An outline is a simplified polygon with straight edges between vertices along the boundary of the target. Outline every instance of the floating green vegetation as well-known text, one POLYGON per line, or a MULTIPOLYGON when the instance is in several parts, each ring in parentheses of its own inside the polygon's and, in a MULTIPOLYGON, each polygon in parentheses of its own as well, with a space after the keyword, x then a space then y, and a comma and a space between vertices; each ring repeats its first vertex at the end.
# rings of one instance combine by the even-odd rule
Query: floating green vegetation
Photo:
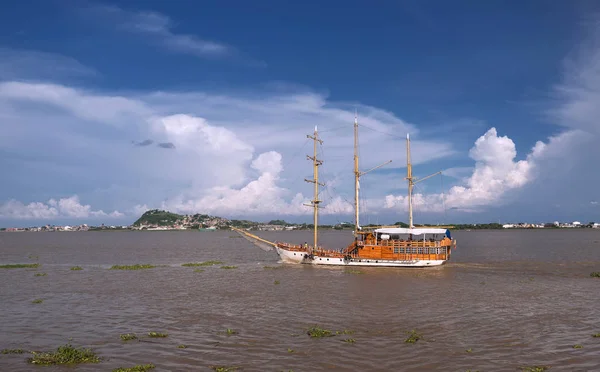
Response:
POLYGON ((0 351, 1 354, 22 354, 25 352, 21 349, 4 349, 0 351))
POLYGON ((275 285, 279 285, 280 283, 280 281, 279 280, 275 280, 274 283, 275 285))
POLYGON ((225 334, 229 336, 231 335, 235 335, 239 333, 239 332, 233 329, 227 328, 225 332, 225 334))
POLYGON ((238 267, 236 266, 221 266, 221 269, 235 269, 238 267))
POLYGON ((279 269, 283 266, 264 266, 264 269, 279 269))
POLYGON ((332 331, 321 328, 317 326, 308 329, 307 333, 310 337, 315 338, 331 337, 336 335, 332 332, 332 331))
POLYGON ((224 263, 221 261, 217 261, 211 260, 209 261, 193 263, 185 263, 180 266, 189 267, 208 266, 219 265, 224 263))
POLYGON ((71 267, 70 270, 75 271, 83 270, 83 268, 79 266, 73 266, 75 267, 71 267))
POLYGON ((148 264, 136 264, 134 265, 114 265, 109 269, 116 270, 135 270, 146 269, 155 268, 156 266, 148 264))
POLYGON ((31 302, 34 304, 39 304, 43 302, 43 299, 36 299, 31 302))
POLYGON ((594 272, 590 273, 591 278, 592 277, 595 277, 600 278, 600 272, 594 272))
POLYGON ((525 372, 543 372, 549 369, 551 367, 547 366, 525 366, 527 367, 522 367, 522 371, 525 372))
POLYGON ((10 264, 0 265, 0 268, 5 269, 24 268, 37 268, 41 265, 38 263, 34 263, 32 264, 10 264))
POLYGON ((45 273, 37 273, 33 275, 36 277, 40 277, 48 275, 44 272, 45 273))
POLYGON ((359 270, 344 270, 344 273, 351 274, 363 274, 365 273, 359 270))
POLYGON ((78 348, 73 347, 70 343, 59 347, 55 352, 41 352, 43 353, 32 352, 33 357, 28 359, 28 363, 40 365, 76 364, 85 363, 98 363, 102 360, 90 349, 78 348))
POLYGON ((120 338, 124 341, 128 341, 138 339, 138 338, 135 334, 131 333, 127 333, 125 334, 120 334, 120 338))
POLYGON ((149 332, 148 335, 150 337, 157 338, 161 338, 168 337, 168 334, 166 333, 153 332, 149 332))
POLYGON ((581 349, 584 347, 580 344, 576 344, 572 346, 574 347, 572 348, 577 349, 581 349))
POLYGON ((411 331, 407 333, 409 333, 409 337, 405 340, 405 343, 413 343, 413 344, 420 340, 422 337, 421 335, 414 330, 411 331))
POLYGON ((351 338, 347 338, 347 339, 342 340, 347 343, 354 343, 356 342, 355 339, 351 338))
POLYGON ((288 353, 292 353, 295 351, 293 349, 289 348, 287 349, 288 353))
POLYGON ((177 346, 178 348, 183 349, 187 348, 187 346, 183 344, 181 344, 177 346))
POLYGON ((342 334, 349 335, 354 334, 354 331, 348 330, 344 330, 342 331, 336 331, 336 335, 340 335, 342 334))
POLYGON ((155 368, 155 365, 151 364, 139 365, 137 365, 133 367, 125 368, 119 368, 113 369, 113 372, 144 372, 155 368))
POLYGON ((234 371, 238 369, 238 367, 230 366, 211 366, 212 369, 216 372, 230 372, 234 371))
POLYGON ((199 273, 204 272, 204 269, 196 269, 193 271, 199 273))
POLYGON ((468 348, 470 349, 466 349, 467 354, 468 353, 471 353, 472 352, 472 348, 468 348))
POLYGON ((595 333, 597 334, 593 334, 592 337, 596 338, 600 338, 600 333, 595 333))

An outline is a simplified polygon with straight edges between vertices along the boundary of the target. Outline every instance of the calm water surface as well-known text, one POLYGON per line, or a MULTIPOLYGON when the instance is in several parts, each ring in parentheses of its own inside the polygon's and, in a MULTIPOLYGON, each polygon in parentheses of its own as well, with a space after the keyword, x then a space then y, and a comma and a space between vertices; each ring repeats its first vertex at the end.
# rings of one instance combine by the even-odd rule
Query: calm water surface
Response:
MULTIPOLYGON (((39 269, 0 269, 0 348, 49 351, 72 340, 72 345, 90 347, 106 360, 96 365, 77 365, 77 371, 103 371, 149 363, 157 365, 155 371, 210 371, 212 366, 236 366, 242 371, 467 371, 515 371, 526 365, 551 365, 551 371, 600 371, 600 339, 590 335, 600 332, 600 279, 590 278, 590 271, 600 271, 600 230, 587 230, 461 231, 454 233, 459 245, 448 264, 439 268, 413 269, 383 268, 361 268, 362 274, 348 273, 342 268, 279 264, 276 253, 263 251, 228 231, 206 232, 90 232, 68 233, 0 233, 0 264, 40 262, 39 269), (312 340, 305 331, 314 324, 333 331, 352 330, 354 334, 312 340), (238 268, 226 271, 219 266, 205 267, 203 273, 180 264, 215 259, 238 268), (167 332, 168 338, 123 342, 118 335, 132 332, 142 336, 150 331, 167 332), (112 264, 162 264, 154 269, 131 271, 107 270, 112 264), (405 343, 407 332, 414 329, 423 336, 416 344, 405 343), (229 336, 222 334, 229 327, 240 333, 229 336), (34 277, 35 272, 45 272, 48 276, 34 277), (82 271, 70 271, 76 265, 83 267, 82 271), (356 339, 354 344, 341 341, 348 338, 356 339), (40 304, 31 304, 37 298, 45 300, 40 304)), ((72 371, 73 367, 38 367, 26 364, 27 355, 0 355, 0 371, 72 371)), ((268 239, 300 243, 311 239, 311 232, 266 232, 259 234, 268 239)), ((334 248, 346 246, 351 239, 350 232, 322 232, 321 243, 334 248)))

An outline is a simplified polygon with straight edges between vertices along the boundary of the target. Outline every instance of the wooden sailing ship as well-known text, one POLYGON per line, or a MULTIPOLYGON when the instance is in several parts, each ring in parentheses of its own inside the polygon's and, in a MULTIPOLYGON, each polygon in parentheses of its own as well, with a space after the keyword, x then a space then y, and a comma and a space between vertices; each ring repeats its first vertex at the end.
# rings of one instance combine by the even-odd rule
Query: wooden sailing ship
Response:
POLYGON ((319 167, 323 161, 317 158, 317 143, 323 144, 316 127, 312 136, 306 136, 314 141, 314 156, 307 156, 313 163, 313 179, 306 181, 314 184, 314 196, 309 205, 313 207, 314 227, 313 245, 296 245, 283 242, 270 242, 246 231, 233 228, 249 240, 266 249, 275 249, 283 262, 289 263, 323 265, 404 267, 426 267, 442 265, 449 260, 452 250, 457 245, 447 228, 414 228, 413 221, 412 191, 415 184, 440 173, 438 172, 420 179, 413 177, 410 152, 410 136, 406 137, 407 165, 408 199, 409 228, 394 227, 362 228, 359 222, 359 180, 361 176, 390 162, 387 162, 366 172, 359 171, 358 142, 358 122, 355 117, 354 132, 355 218, 354 240, 347 246, 338 250, 326 249, 318 245, 318 219, 321 200, 318 199, 319 187, 323 185, 319 181, 319 167))

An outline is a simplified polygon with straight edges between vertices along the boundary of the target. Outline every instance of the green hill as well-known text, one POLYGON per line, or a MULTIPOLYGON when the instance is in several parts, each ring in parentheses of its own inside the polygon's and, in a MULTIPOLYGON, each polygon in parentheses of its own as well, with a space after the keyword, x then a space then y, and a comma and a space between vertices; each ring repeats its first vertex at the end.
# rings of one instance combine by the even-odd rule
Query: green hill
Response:
POLYGON ((134 222, 133 226, 146 225, 151 225, 168 226, 172 225, 178 221, 184 219, 185 216, 165 211, 154 209, 145 212, 139 219, 134 222))

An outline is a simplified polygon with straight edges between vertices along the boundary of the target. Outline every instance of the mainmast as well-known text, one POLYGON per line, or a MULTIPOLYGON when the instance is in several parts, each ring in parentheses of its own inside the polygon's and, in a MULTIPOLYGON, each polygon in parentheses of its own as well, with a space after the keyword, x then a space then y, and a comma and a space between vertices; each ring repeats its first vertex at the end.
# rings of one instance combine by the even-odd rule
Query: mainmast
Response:
MULTIPOLYGON (((307 155, 308 159, 313 161, 314 174, 314 178, 311 180, 305 179, 306 182, 314 183, 314 197, 309 205, 313 207, 314 211, 314 238, 313 249, 318 249, 318 236, 317 232, 318 228, 318 215, 319 203, 321 202, 318 198, 319 189, 318 188, 319 185, 324 186, 324 184, 318 182, 318 168, 323 162, 317 158, 317 142, 321 144, 324 142, 318 138, 317 126, 315 126, 314 135, 315 136, 307 135, 307 138, 313 139, 314 143, 314 152, 312 157, 307 155)), ((308 253, 312 253, 311 249, 308 253)))
POLYGON ((360 175, 359 166, 358 143, 358 127, 357 116, 355 113, 354 130, 354 163, 355 185, 355 226, 354 233, 355 237, 358 237, 358 230, 360 229, 359 220, 359 187, 360 189, 359 181, 360 175))
POLYGON ((356 240, 358 237, 358 232, 360 228, 359 219, 359 195, 360 185, 359 181, 360 177, 366 174, 383 166, 392 162, 392 159, 382 164, 363 172, 362 173, 359 169, 358 140, 358 127, 357 114, 355 114, 354 129, 354 163, 355 185, 355 227, 354 234, 356 240))

